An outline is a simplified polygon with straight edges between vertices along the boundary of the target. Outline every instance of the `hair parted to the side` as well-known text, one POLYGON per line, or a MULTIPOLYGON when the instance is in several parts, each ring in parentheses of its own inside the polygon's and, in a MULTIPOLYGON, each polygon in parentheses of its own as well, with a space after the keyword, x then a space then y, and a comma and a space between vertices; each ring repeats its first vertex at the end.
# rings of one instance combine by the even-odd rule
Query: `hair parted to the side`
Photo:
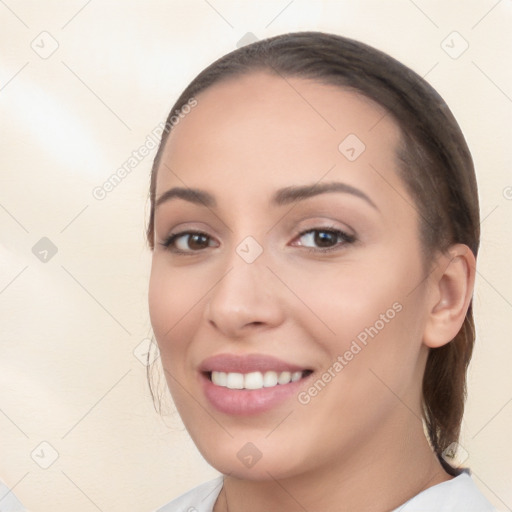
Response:
MULTIPOLYGON (((204 69, 185 89, 172 108, 152 168, 150 190, 150 215, 146 233, 149 246, 154 249, 154 210, 157 172, 165 144, 172 128, 171 117, 185 105, 189 99, 222 80, 259 71, 267 71, 283 78, 294 77, 315 80, 322 83, 356 91, 383 107, 397 123, 401 132, 401 143, 397 150, 398 172, 415 201, 419 219, 425 269, 429 269, 436 251, 444 251, 453 243, 467 244, 476 258, 480 239, 478 195, 472 158, 461 130, 445 102, 433 88, 415 72, 388 55, 363 43, 337 35, 319 32, 294 32, 258 41, 228 53, 204 69)), ((451 475, 457 474, 441 455, 452 442, 458 442, 466 395, 466 374, 473 350, 475 335, 471 302, 465 320, 459 332, 451 342, 439 348, 430 349, 423 379, 423 417, 430 442, 441 463, 451 475)))

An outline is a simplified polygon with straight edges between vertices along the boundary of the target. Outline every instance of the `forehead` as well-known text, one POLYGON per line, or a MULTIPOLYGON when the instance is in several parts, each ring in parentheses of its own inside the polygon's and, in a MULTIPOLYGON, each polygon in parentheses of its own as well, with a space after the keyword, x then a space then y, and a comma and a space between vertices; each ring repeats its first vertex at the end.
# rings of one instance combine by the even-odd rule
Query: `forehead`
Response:
POLYGON ((265 71, 258 71, 224 80, 203 91, 196 96, 197 104, 173 129, 167 141, 161 160, 165 166, 172 168, 175 173, 158 173, 156 190, 178 181, 176 174, 195 182, 223 180, 242 186, 254 179, 270 179, 276 186, 285 184, 292 179, 299 183, 317 181, 331 168, 342 171, 349 182, 353 178, 359 181, 369 179, 375 169, 396 168, 395 152, 400 136, 399 127, 383 108, 368 98, 354 91, 308 79, 278 76, 265 71))

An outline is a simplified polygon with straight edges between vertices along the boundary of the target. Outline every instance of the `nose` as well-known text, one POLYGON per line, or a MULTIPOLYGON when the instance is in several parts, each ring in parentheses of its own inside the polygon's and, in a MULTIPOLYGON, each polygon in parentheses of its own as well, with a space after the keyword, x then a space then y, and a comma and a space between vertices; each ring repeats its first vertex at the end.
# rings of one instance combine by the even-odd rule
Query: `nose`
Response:
POLYGON ((276 278, 266 265, 264 260, 261 256, 256 262, 247 263, 236 255, 230 262, 230 266, 214 287, 206 304, 204 312, 206 321, 224 337, 232 339, 240 339, 258 329, 264 330, 277 327, 284 321, 284 299, 281 295, 276 278))

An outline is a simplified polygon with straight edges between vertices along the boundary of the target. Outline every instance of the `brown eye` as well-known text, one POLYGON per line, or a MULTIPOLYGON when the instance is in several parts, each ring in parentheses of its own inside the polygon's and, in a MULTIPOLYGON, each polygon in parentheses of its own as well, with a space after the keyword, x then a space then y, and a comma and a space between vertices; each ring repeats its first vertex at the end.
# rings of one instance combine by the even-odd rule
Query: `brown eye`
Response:
POLYGON ((213 245, 211 237, 205 233, 197 232, 181 232, 169 236, 165 242, 161 244, 169 250, 178 253, 188 253, 197 252, 213 245))
POLYGON ((351 243, 355 241, 355 237, 337 229, 319 229, 311 229, 303 232, 298 236, 299 245, 307 248, 313 251, 323 251, 340 248, 344 245, 351 243))
POLYGON ((189 237, 187 243, 189 249, 196 250, 201 249, 207 247, 209 238, 208 236, 201 233, 193 233, 195 234, 185 235, 185 237, 189 237))
POLYGON ((338 240, 338 236, 336 233, 328 231, 317 231, 314 235, 314 241, 317 246, 322 247, 329 247, 336 244, 338 240))

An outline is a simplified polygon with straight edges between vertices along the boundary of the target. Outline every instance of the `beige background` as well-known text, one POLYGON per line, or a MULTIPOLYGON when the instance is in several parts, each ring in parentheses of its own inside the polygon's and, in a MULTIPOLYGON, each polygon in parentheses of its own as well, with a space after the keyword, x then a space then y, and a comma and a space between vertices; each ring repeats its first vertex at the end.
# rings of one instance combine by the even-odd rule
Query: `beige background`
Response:
POLYGON ((238 42, 248 31, 260 38, 296 30, 323 30, 354 37, 388 52, 428 79, 447 101, 461 125, 475 158, 480 191, 483 234, 475 298, 479 340, 470 373, 468 403, 461 443, 480 489, 501 511, 512 510, 512 407, 511 344, 512 288, 510 222, 512 218, 511 132, 512 110, 512 4, 507 0, 451 1, 225 1, 221 0, 159 1, 48 1, 6 0, 0 2, 0 140, 2 145, 0 176, 0 304, 1 326, 0 389, 0 476, 33 512, 150 511, 191 487, 217 475, 200 457, 175 413, 160 418, 153 409, 145 377, 145 366, 136 356, 144 353, 151 328, 146 306, 150 256, 144 240, 150 167, 154 149, 101 201, 91 191, 102 184, 147 140, 191 78, 212 60, 236 48, 238 42), (51 240, 59 252, 46 254, 43 236, 51 240))

